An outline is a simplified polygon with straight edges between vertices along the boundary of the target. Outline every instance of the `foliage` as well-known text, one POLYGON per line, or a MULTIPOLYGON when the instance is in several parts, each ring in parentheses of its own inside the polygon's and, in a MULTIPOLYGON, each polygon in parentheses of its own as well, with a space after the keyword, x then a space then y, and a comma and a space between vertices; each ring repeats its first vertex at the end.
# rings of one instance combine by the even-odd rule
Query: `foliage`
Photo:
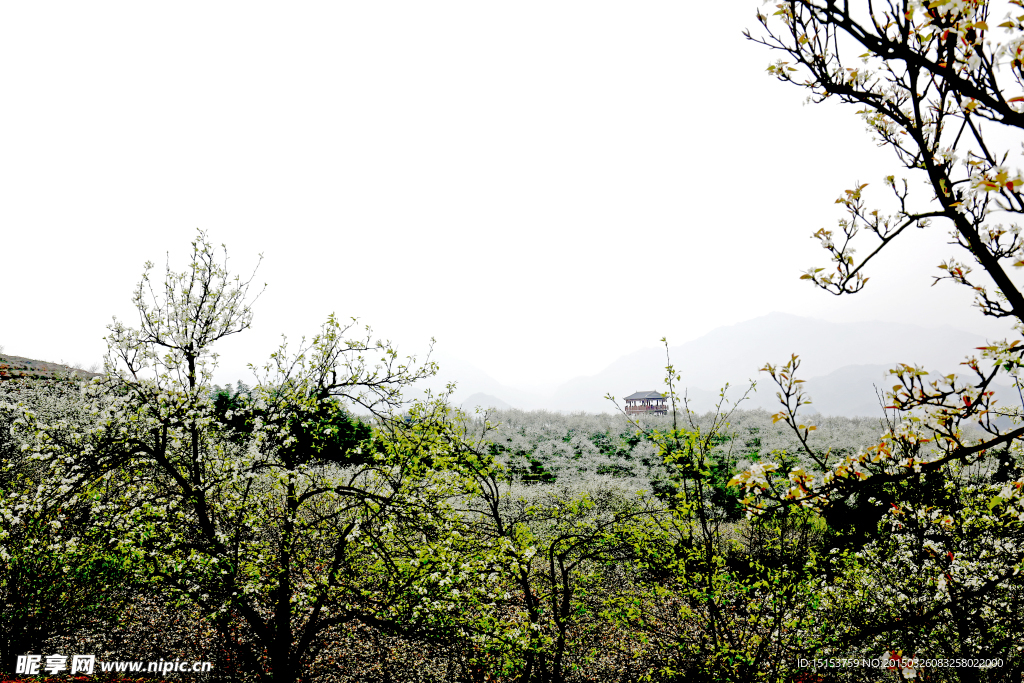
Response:
POLYGON ((814 679, 796 663, 802 657, 900 652, 935 656, 996 654, 1019 666, 1021 532, 1020 445, 1016 440, 982 458, 956 458, 901 423, 878 424, 864 420, 822 420, 820 430, 799 421, 798 360, 771 368, 787 408, 777 415, 740 411, 724 389, 715 411, 697 416, 678 403, 674 368, 667 366, 672 415, 646 419, 508 411, 468 417, 449 407, 444 396, 406 402, 401 391, 435 367, 399 359, 393 347, 330 317, 311 340, 281 347, 258 372, 255 386, 214 387, 214 341, 247 328, 251 318, 245 283, 231 277, 201 234, 188 270, 166 274, 162 291, 136 290, 141 328, 112 324, 106 376, 89 383, 5 383, 2 416, 2 576, 6 652, 85 647, 112 657, 131 648, 154 657, 211 651, 223 680, 586 682, 590 681, 789 681, 814 679), (33 585, 27 600, 13 588, 33 585))
MULTIPOLYGON (((611 479, 628 488, 669 492, 672 488, 673 475, 650 438, 654 430, 671 430, 672 417, 645 416, 635 425, 624 415, 559 414, 546 411, 492 410, 485 415, 491 426, 486 436, 490 451, 514 476, 525 482, 537 482, 539 475, 546 474, 549 482, 574 487, 583 484, 598 486, 611 479)), ((737 408, 731 411, 728 427, 715 439, 713 460, 724 485, 736 469, 783 450, 799 458, 804 457, 800 442, 784 423, 774 422, 768 411, 737 408)), ((826 417, 819 420, 815 449, 851 453, 874 442, 885 427, 883 420, 864 418, 826 417)), ((711 429, 715 414, 690 415, 694 426, 702 430, 711 429)), ((471 420, 475 429, 482 429, 483 417, 471 420)))
MULTIPOLYGON (((46 468, 46 480, 90 499, 94 522, 117 538, 117 548, 139 566, 142 574, 196 607, 220 628, 239 633, 234 644, 247 669, 266 679, 295 680, 324 643, 323 636, 332 626, 356 620, 409 634, 439 628, 438 569, 451 570, 453 517, 446 501, 461 491, 457 470, 447 456, 451 434, 445 404, 431 401, 413 405, 406 421, 392 418, 390 411, 400 405, 400 388, 435 371, 433 367, 401 363, 388 343, 346 338, 347 329, 332 316, 313 339, 291 355, 283 345, 264 369, 263 379, 244 401, 236 394, 220 420, 208 381, 216 358, 211 344, 250 325, 251 311, 245 297, 248 284, 230 276, 201 234, 188 271, 167 273, 159 296, 149 286, 149 266, 135 297, 142 326, 136 330, 116 321, 111 327, 106 379, 90 387, 85 398, 97 421, 92 428, 59 433, 37 424, 32 457, 46 468), (371 440, 367 428, 351 421, 339 400, 376 412, 379 427, 371 440), (381 353, 382 361, 374 366, 364 359, 364 353, 381 353)), ((43 510, 53 491, 40 485, 31 496, 32 509, 43 510)))
POLYGON ((0 386, 0 515, 4 521, 0 528, 0 671, 13 670, 14 654, 38 648, 49 639, 73 633, 92 620, 117 610, 130 598, 130 589, 126 584, 132 574, 131 561, 110 548, 110 539, 88 507, 60 490, 42 505, 30 505, 28 491, 46 485, 46 473, 21 448, 29 445, 28 431, 42 423, 56 435, 89 424, 89 417, 80 396, 81 384, 72 378, 41 381, 9 381, 0 386))
MULTIPOLYGON (((283 429, 295 439, 285 447, 288 452, 285 458, 309 457, 312 461, 345 465, 367 464, 372 458, 371 452, 363 453, 360 446, 371 441, 372 429, 345 410, 337 400, 317 401, 309 414, 303 415, 301 420, 296 416, 287 417, 283 429)), ((239 382, 235 391, 215 387, 211 395, 215 421, 228 430, 239 444, 253 437, 258 425, 265 429, 272 423, 272 414, 252 394, 252 390, 239 382)))
MULTIPOLYGON (((1021 339, 991 342, 964 361, 971 375, 932 377, 921 367, 902 364, 890 370, 896 383, 887 395, 890 412, 886 432, 872 446, 843 454, 815 447, 815 426, 798 415, 809 402, 797 378, 800 359, 764 367, 778 386, 782 409, 773 419, 788 424, 799 440, 805 463, 758 462, 732 480, 745 488, 749 509, 758 514, 794 505, 817 510, 835 521, 841 508, 860 510, 862 519, 847 530, 858 538, 835 552, 843 571, 834 571, 836 587, 825 592, 822 604, 838 626, 836 648, 912 652, 922 656, 996 657, 1005 660, 1000 672, 969 670, 936 674, 962 680, 1019 675, 1024 662, 1016 634, 1021 632, 1017 606, 1021 592, 1019 541, 1024 514, 1019 464, 1024 428, 1020 406, 998 404, 991 387, 1000 375, 1019 383, 1021 339)), ((830 98, 855 105, 879 145, 889 149, 908 174, 924 181, 924 191, 912 191, 907 178, 885 177, 896 210, 890 214, 867 204, 866 183, 858 183, 837 199, 846 214, 837 229, 815 232, 834 267, 809 269, 802 277, 836 296, 860 291, 868 281, 864 268, 909 228, 944 224, 964 256, 943 261, 933 284, 945 279, 969 289, 981 314, 1012 322, 1017 336, 1024 332, 1024 297, 1011 272, 1024 264, 1024 247, 1017 218, 1024 210, 1016 135, 1022 127, 1024 25, 1018 0, 1000 4, 983 0, 955 0, 854 3, 785 0, 777 5, 776 20, 757 13, 764 32, 750 38, 784 55, 768 69, 777 79, 806 89, 813 103, 830 98), (864 257, 856 257, 854 247, 866 239, 875 241, 864 257)), ((921 672, 904 668, 903 675, 911 679, 921 672)))
POLYGON ((637 556, 637 544, 643 542, 659 509, 642 496, 608 487, 581 491, 565 487, 553 488, 528 498, 504 492, 499 479, 493 472, 482 478, 474 533, 496 549, 492 562, 506 586, 505 599, 491 604, 478 628, 479 660, 491 670, 525 683, 559 683, 593 672, 604 654, 593 647, 594 640, 604 634, 609 604, 627 599, 635 585, 621 580, 637 556))
POLYGON ((805 513, 781 514, 737 524, 735 483, 723 481, 736 457, 722 447, 733 442, 728 421, 747 394, 730 404, 725 387, 716 408, 701 425, 685 403, 681 412, 675 387, 678 378, 669 358, 666 369, 671 411, 671 429, 652 431, 650 437, 672 476, 674 487, 664 515, 655 517, 657 532, 645 534, 637 545, 642 574, 631 602, 616 618, 649 645, 641 655, 647 662, 645 680, 787 680, 793 676, 796 656, 823 639, 814 596, 814 571, 823 549, 821 519, 805 513), (688 424, 679 426, 680 413, 688 424))

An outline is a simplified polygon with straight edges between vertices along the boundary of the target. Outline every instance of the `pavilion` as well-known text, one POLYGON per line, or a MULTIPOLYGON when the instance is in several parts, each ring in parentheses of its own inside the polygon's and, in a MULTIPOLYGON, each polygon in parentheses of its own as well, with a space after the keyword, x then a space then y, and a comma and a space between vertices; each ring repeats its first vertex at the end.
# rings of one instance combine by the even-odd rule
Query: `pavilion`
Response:
POLYGON ((637 392, 629 396, 625 397, 626 406, 625 411, 627 415, 643 414, 668 415, 668 400, 666 396, 656 391, 645 391, 643 392, 637 392))

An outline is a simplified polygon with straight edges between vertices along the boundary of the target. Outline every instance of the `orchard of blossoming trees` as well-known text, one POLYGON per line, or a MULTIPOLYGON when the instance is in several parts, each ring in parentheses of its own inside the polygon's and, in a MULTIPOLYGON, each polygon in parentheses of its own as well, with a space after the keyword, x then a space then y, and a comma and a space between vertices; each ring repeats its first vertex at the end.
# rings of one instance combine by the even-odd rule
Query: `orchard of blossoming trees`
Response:
POLYGON ((625 432, 626 449, 645 441, 644 457, 666 464, 659 496, 616 485, 614 478, 551 485, 501 464, 505 442, 487 418, 468 419, 448 407, 443 396, 404 403, 401 391, 436 368, 399 357, 391 346, 329 318, 312 339, 274 353, 255 387, 225 391, 211 386, 215 342, 249 327, 249 283, 233 276, 201 233, 187 268, 154 279, 149 264, 134 295, 139 327, 113 321, 103 375, 92 380, 13 380, 3 385, 2 478, 0 553, 0 660, 9 674, 20 654, 84 651, 108 660, 187 659, 216 662, 215 678, 254 680, 670 680, 690 676, 786 678, 816 622, 803 569, 824 531, 814 516, 804 512, 738 523, 736 495, 725 487, 724 415, 689 431, 638 426, 625 432))
MULTIPOLYGON (((211 384, 218 340, 246 330, 252 319, 250 283, 227 272, 226 258, 199 233, 187 268, 154 277, 149 265, 135 294, 138 322, 111 324, 104 374, 96 379, 9 380, 0 384, 0 671, 12 676, 18 654, 91 653, 101 660, 188 659, 215 663, 205 679, 253 681, 808 681, 849 680, 1010 681, 1024 673, 1024 511, 1020 408, 994 403, 990 387, 1001 374, 1017 381, 1024 344, 997 341, 966 362, 974 376, 933 378, 920 367, 898 366, 884 425, 804 420, 797 358, 764 369, 778 385, 783 408, 774 416, 736 411, 725 394, 716 412, 698 417, 680 405, 670 362, 667 369, 672 415, 638 424, 618 418, 514 413, 466 416, 448 406, 446 395, 408 400, 413 383, 436 372, 434 364, 400 357, 391 344, 331 315, 311 339, 280 348, 258 371, 257 385, 224 390, 211 384)), ((809 270, 804 277, 834 295, 856 292, 866 284, 865 265, 909 227, 947 224, 968 256, 940 264, 942 278, 973 289, 982 314, 1013 320, 1024 332, 1024 299, 1009 270, 1024 264, 1024 242, 1013 215, 1024 211, 1023 181, 1004 142, 1024 124, 1024 10, 1018 0, 999 7, 979 0, 855 3, 782 1, 751 38, 782 54, 770 73, 821 98, 850 102, 907 171, 908 180, 888 177, 896 213, 871 210, 860 182, 839 199, 848 214, 836 230, 817 233, 835 268, 809 270), (850 246, 864 238, 875 243, 859 261, 850 246), (927 182, 919 196, 910 190, 915 174, 927 182)))
MULTIPOLYGON (((997 515, 1004 509, 977 495, 1016 466, 1010 452, 996 471, 975 468, 973 488, 947 490, 925 482, 889 479, 826 505, 745 503, 761 513, 745 519, 740 486, 753 490, 781 465, 802 471, 839 454, 849 458, 878 432, 869 421, 823 420, 823 443, 813 447, 804 431, 787 436, 767 413, 721 409, 700 417, 682 409, 642 424, 620 417, 515 413, 468 417, 448 407, 444 396, 406 402, 401 391, 436 368, 404 358, 368 333, 354 338, 333 316, 294 352, 283 346, 260 371, 256 387, 212 387, 213 343, 250 325, 249 283, 232 276, 201 233, 185 271, 168 270, 155 285, 149 265, 135 294, 138 328, 116 320, 110 327, 105 374, 92 380, 11 380, 1 385, 0 662, 9 675, 19 654, 90 653, 102 661, 177 659, 214 662, 213 679, 363 681, 816 680, 802 659, 959 651, 997 655, 1016 667, 1015 612, 1004 612, 1013 581, 994 584, 991 607, 961 624, 913 621, 913 633, 941 633, 932 648, 907 649, 907 634, 870 630, 880 619, 911 619, 931 576, 914 565, 915 549, 895 553, 890 546, 901 537, 875 503, 925 497, 938 529, 973 540, 979 552, 958 557, 942 589, 989 576, 1013 547, 967 511, 997 515), (930 497, 956 503, 938 514, 930 497)), ((945 551, 945 537, 922 536, 933 556, 945 551)))

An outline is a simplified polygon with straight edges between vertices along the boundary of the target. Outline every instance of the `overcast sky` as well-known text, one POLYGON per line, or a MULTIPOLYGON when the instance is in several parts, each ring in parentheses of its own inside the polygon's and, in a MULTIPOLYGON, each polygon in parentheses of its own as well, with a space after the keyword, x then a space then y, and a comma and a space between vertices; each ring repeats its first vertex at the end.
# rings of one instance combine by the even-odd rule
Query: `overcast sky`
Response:
POLYGON ((440 354, 474 364, 507 384, 529 389, 596 372, 622 355, 667 338, 678 344, 715 328, 778 310, 832 320, 904 320, 998 334, 951 284, 929 287, 938 260, 952 253, 944 229, 913 233, 880 262, 864 294, 839 300, 797 279, 802 270, 827 261, 810 234, 840 216, 834 198, 858 179, 881 191, 883 175, 900 172, 888 152, 874 147, 852 107, 803 104, 805 94, 764 74, 774 56, 741 37, 744 27, 754 28, 758 0, 714 3, 714 12, 695 12, 693 2, 439 1, 428 2, 232 3, 5 3, 0 12, 0 228, 2 236, 0 342, 9 354, 89 365, 103 357, 105 327, 114 315, 131 320, 131 293, 146 260, 183 267, 197 227, 227 246, 237 271, 247 274, 264 254, 256 279, 269 285, 256 305, 254 329, 222 345, 222 378, 241 376, 246 363, 264 361, 281 336, 312 334, 329 313, 358 317, 411 353, 435 336, 440 354))

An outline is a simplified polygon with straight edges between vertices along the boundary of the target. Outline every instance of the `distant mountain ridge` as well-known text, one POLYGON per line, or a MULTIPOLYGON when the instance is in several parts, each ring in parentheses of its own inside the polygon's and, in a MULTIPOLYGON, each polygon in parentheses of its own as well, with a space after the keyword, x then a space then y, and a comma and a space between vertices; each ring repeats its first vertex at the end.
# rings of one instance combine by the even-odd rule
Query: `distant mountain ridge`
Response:
MULTIPOLYGON (((806 380, 805 390, 812 398, 811 410, 830 415, 857 416, 881 416, 878 392, 890 391, 895 380, 887 371, 899 363, 918 364, 931 372, 945 374, 961 371, 963 359, 988 342, 984 336, 949 327, 929 328, 907 323, 858 322, 836 323, 783 313, 773 313, 733 325, 720 327, 696 339, 669 348, 670 359, 681 379, 677 386, 681 394, 687 391, 693 410, 706 411, 717 402, 720 388, 729 382, 728 396, 736 400, 754 379, 759 387, 743 407, 777 410, 776 389, 767 374, 759 372, 766 363, 783 364, 795 353, 801 358, 800 377, 806 380)), ((517 408, 597 412, 614 412, 614 407, 603 397, 609 393, 620 398, 636 391, 665 391, 665 348, 650 347, 622 356, 594 375, 572 378, 547 395, 527 392, 505 386, 477 368, 458 362, 451 375, 460 385, 455 397, 481 393, 517 408)), ((1001 386, 996 395, 1016 402, 1016 390, 1001 386)))
MULTIPOLYGON (((733 325, 717 328, 699 338, 668 348, 671 361, 681 378, 677 385, 680 397, 687 395, 691 409, 706 412, 718 402, 720 389, 729 382, 728 399, 738 400, 753 378, 759 387, 741 406, 747 409, 779 410, 774 386, 767 375, 758 371, 767 363, 784 364, 794 352, 801 357, 800 377, 805 380, 804 389, 814 402, 805 409, 825 415, 881 417, 881 396, 897 382, 888 371, 900 362, 919 365, 934 374, 960 373, 962 360, 989 342, 984 336, 948 327, 930 328, 909 324, 871 322, 835 323, 783 313, 773 313, 733 325)), ((456 358, 440 357, 441 375, 419 386, 439 392, 449 380, 459 385, 451 400, 466 409, 489 408, 601 413, 615 411, 615 407, 604 398, 608 393, 621 398, 637 391, 665 391, 665 348, 651 347, 622 356, 594 375, 574 378, 547 392, 533 392, 507 386, 473 365, 456 358)), ((15 356, 0 354, 0 381, 19 378, 49 378, 69 372, 88 379, 98 374, 64 365, 15 356)), ((996 398, 1001 402, 1024 403, 1014 386, 996 385, 996 398)))
MULTIPOLYGON (((964 356, 985 343, 985 337, 950 328, 930 329, 908 324, 876 323, 834 323, 783 313, 771 314, 714 330, 696 339, 668 349, 672 363, 681 377, 680 386, 714 393, 727 382, 733 387, 745 386, 751 378, 762 384, 769 379, 759 371, 766 363, 783 364, 795 353, 801 357, 801 377, 808 380, 827 375, 849 365, 894 365, 901 362, 915 363, 948 373, 957 369, 964 356)), ((643 388, 664 387, 665 349, 648 348, 623 356, 596 375, 572 379, 559 387, 555 395, 556 404, 572 403, 580 396, 599 392, 626 393, 643 388), (632 385, 642 382, 646 387, 632 385)))
POLYGON ((491 409, 508 410, 513 408, 508 403, 496 397, 484 393, 478 392, 465 399, 461 403, 463 410, 470 411, 475 410, 477 407, 485 409, 491 409))

